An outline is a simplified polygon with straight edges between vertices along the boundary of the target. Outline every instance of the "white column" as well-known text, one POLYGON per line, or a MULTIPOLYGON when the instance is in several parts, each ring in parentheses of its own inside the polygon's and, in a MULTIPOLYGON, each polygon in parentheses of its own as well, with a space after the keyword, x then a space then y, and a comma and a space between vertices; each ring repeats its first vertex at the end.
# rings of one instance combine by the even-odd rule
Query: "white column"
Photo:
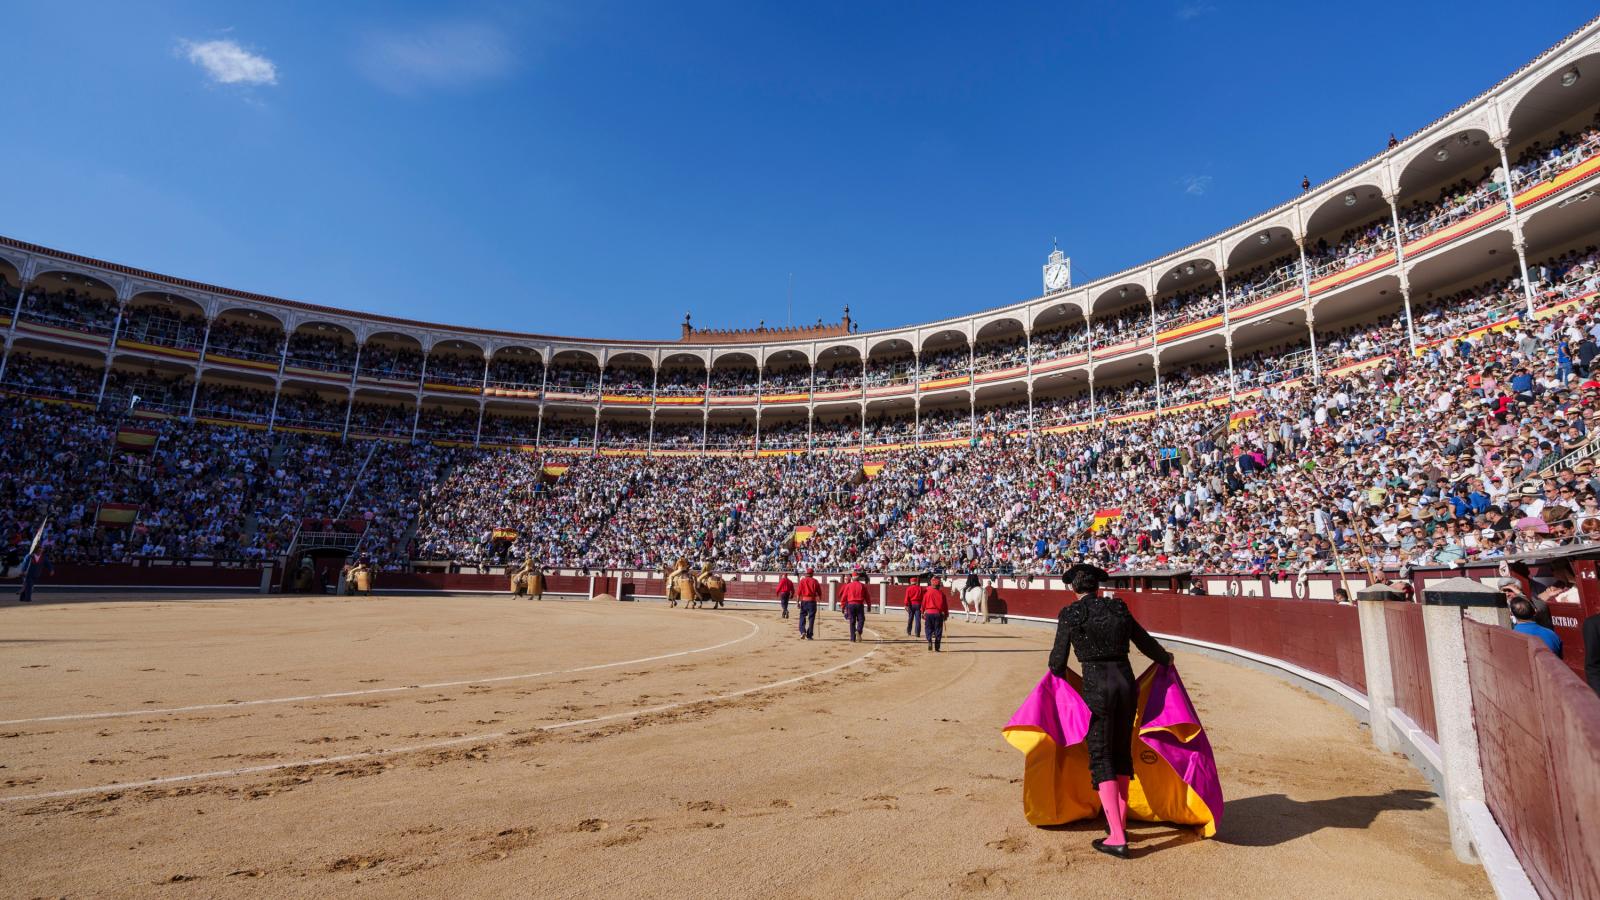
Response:
POLYGON ((1505 149, 1505 142, 1503 138, 1495 142, 1506 178, 1505 192, 1508 215, 1511 226, 1514 247, 1517 254, 1523 282, 1527 312, 1530 320, 1535 312, 1535 299, 1528 269, 1525 250, 1525 242, 1520 225, 1519 214, 1514 202, 1514 196, 1511 184, 1512 172, 1505 149))
POLYGON ((1312 308, 1307 306, 1307 323, 1311 355, 1313 374, 1319 378, 1321 374, 1320 363, 1314 326, 1314 314, 1312 308))
POLYGON ((273 404, 269 414, 268 433, 272 434, 275 427, 276 412, 283 387, 283 377, 286 366, 289 335, 286 331, 281 347, 280 362, 274 384, 273 404))
POLYGON ((1302 302, 1306 310, 1308 326, 1310 333, 1311 351, 1313 374, 1320 377, 1320 366, 1316 351, 1314 330, 1312 324, 1314 317, 1311 306, 1309 288, 1309 270, 1304 249, 1304 238, 1295 238, 1299 252, 1300 274, 1300 279, 1302 290, 1302 302))
POLYGON ((1218 270, 1222 292, 1225 347, 1228 369, 1229 397, 1231 401, 1236 391, 1234 364, 1232 353, 1232 337, 1230 313, 1231 301, 1229 294, 1226 277, 1226 266, 1221 266, 1218 270))
POLYGON ((417 439, 420 422, 420 408, 426 377, 428 356, 425 352, 421 371, 419 375, 419 380, 415 400, 414 418, 411 438, 414 443, 417 439))
POLYGON ((1401 221, 1398 216, 1398 211, 1394 194, 1384 194, 1391 210, 1392 226, 1394 230, 1394 243, 1408 339, 1408 348, 1412 356, 1417 352, 1417 342, 1410 300, 1408 268, 1403 249, 1404 244, 1401 221))
POLYGON ((25 299, 30 283, 25 274, 21 279, 18 296, 13 308, 9 327, 8 334, 14 334, 17 328, 17 324, 20 317, 20 311, 25 299))
MULTIPOLYGON (((196 364, 195 381, 191 394, 191 399, 187 415, 191 419, 194 415, 201 375, 209 345, 209 334, 214 320, 208 317, 202 340, 202 346, 196 364)), ((4 369, 0 369, 1 374, 4 369)))
POLYGON ((109 378, 109 374, 113 359, 120 330, 120 326, 127 303, 127 300, 120 300, 117 314, 106 354, 103 375, 96 403, 97 407, 102 403, 109 378))

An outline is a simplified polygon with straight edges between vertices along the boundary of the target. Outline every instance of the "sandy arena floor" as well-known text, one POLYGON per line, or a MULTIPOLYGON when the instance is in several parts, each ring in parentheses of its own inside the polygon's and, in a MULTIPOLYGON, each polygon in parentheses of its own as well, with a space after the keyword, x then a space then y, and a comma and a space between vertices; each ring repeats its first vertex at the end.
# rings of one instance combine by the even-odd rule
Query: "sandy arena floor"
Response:
POLYGON ((904 640, 901 616, 868 616, 876 641, 851 645, 839 615, 821 614, 817 642, 800 642, 774 609, 688 611, 651 604, 464 598, 250 598, 233 601, 109 602, 56 595, 25 607, 6 596, 0 614, 0 896, 155 896, 942 897, 965 894, 1172 897, 1186 885, 1206 896, 1490 897, 1482 871, 1453 860, 1438 799, 1404 760, 1380 755, 1348 714, 1265 674, 1178 652, 1217 752, 1228 802, 1220 836, 1206 842, 1172 826, 1135 825, 1136 861, 1120 862, 1090 850, 1098 825, 1036 830, 1021 819, 1021 757, 998 732, 1045 668, 1047 629, 951 622, 944 654, 904 640))

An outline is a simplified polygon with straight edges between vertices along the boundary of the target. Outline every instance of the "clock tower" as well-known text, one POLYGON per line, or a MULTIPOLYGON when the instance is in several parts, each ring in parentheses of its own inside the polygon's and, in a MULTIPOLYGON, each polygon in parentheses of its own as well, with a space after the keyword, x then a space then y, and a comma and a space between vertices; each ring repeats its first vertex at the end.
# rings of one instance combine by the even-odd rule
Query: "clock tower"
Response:
POLYGON ((1043 285, 1045 294, 1053 294, 1067 289, 1071 287, 1070 259, 1061 252, 1058 246, 1054 246, 1043 268, 1043 285))

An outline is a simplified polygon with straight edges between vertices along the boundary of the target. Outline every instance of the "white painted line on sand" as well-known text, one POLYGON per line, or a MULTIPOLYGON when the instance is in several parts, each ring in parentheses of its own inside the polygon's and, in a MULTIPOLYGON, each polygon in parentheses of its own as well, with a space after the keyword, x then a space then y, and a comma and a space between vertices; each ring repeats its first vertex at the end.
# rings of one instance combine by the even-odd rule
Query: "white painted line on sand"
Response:
POLYGON ((710 646, 649 657, 557 670, 380 688, 362 689, 316 694, 199 704, 179 707, 66 714, 5 720, 0 720, 2 725, 166 715, 222 709, 334 699, 514 681, 648 663, 718 650, 753 638, 760 630, 756 622, 736 616, 723 616, 718 618, 734 619, 750 626, 750 632, 740 637, 710 646))
MULTIPOLYGON (((502 731, 467 736, 420 744, 289 762, 164 777, 135 782, 119 783, 7 797, 0 797, 0 804, 47 800, 101 793, 118 792, 182 783, 238 777, 319 765, 360 761, 476 743, 493 742, 530 733, 502 731)), ((550 732, 575 727, 633 718, 704 703, 730 699, 786 686, 833 673, 860 663, 877 654, 882 649, 883 637, 871 628, 880 646, 857 658, 807 674, 736 691, 589 718, 536 726, 528 731, 550 732)))

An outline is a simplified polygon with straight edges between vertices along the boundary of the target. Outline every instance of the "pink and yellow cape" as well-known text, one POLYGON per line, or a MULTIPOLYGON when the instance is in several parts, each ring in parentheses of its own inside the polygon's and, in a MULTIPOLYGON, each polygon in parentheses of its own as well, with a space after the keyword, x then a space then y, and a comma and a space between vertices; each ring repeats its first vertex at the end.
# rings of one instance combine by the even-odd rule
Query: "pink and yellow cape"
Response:
MULTIPOLYGON (((1222 815, 1223 799, 1212 749, 1175 667, 1155 664, 1139 676, 1138 708, 1133 746, 1134 775, 1129 788, 1129 818, 1197 826, 1204 837, 1214 836, 1222 815)), ((1091 714, 1081 695, 1081 677, 1070 669, 1065 679, 1047 672, 1003 730, 1006 740, 1026 755, 1023 797, 1025 818, 1032 825, 1056 825, 1098 816, 1102 806, 1090 777, 1086 737, 1091 714)))

